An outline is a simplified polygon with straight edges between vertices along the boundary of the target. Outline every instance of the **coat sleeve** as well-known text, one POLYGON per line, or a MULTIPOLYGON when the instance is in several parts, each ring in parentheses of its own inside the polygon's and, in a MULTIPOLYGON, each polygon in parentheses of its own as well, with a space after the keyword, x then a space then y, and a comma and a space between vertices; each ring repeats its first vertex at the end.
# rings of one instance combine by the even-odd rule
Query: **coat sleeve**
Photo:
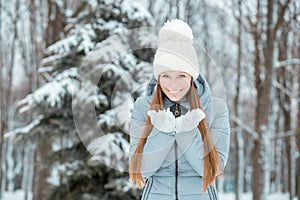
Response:
MULTIPOLYGON (((154 126, 151 132, 148 137, 143 149, 141 169, 141 172, 145 178, 151 176, 160 168, 171 149, 174 144, 175 140, 174 136, 165 134, 165 133, 158 131, 154 126)), ((145 97, 141 97, 136 100, 132 114, 131 118, 130 127, 130 140, 129 161, 130 161, 138 144, 144 130, 148 107, 147 100, 145 97)))
MULTIPOLYGON (((211 111, 213 116, 212 121, 210 128, 210 134, 213 142, 220 157, 221 161, 221 164, 218 175, 223 171, 227 162, 228 157, 230 137, 230 133, 229 116, 228 109, 224 101, 220 99, 213 101, 212 109, 211 111)), ((196 128, 189 132, 181 132, 176 135, 176 142, 179 148, 179 152, 184 155, 189 163, 196 172, 201 176, 203 176, 204 152, 202 137, 198 128, 196 128)))

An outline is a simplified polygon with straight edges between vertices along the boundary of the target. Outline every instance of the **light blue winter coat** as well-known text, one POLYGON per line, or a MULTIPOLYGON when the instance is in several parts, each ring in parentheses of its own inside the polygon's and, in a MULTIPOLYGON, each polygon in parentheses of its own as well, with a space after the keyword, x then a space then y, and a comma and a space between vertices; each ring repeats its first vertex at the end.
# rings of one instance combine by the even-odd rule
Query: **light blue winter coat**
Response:
MULTIPOLYGON (((143 190, 142 200, 173 200, 177 198, 179 200, 204 200, 217 199, 216 190, 210 186, 206 192, 202 192, 203 161, 203 150, 201 134, 197 128, 188 132, 177 133, 175 136, 171 134, 167 134, 159 131, 154 127, 149 136, 143 150, 142 163, 141 169, 142 175, 146 178, 147 183, 143 190)), ((196 81, 194 81, 209 125, 211 136, 222 162, 220 173, 224 168, 228 158, 230 135, 229 115, 227 106, 223 100, 218 98, 212 97, 210 91, 209 87, 205 79, 200 75, 196 81)), ((147 113, 153 93, 156 87, 156 81, 154 78, 148 83, 146 96, 140 97, 135 102, 131 118, 130 137, 130 153, 129 158, 130 160, 136 148, 144 128, 147 113)), ((165 109, 171 106, 175 103, 166 98, 165 103, 165 109)), ((189 108, 189 102, 182 100, 179 105, 189 108)))

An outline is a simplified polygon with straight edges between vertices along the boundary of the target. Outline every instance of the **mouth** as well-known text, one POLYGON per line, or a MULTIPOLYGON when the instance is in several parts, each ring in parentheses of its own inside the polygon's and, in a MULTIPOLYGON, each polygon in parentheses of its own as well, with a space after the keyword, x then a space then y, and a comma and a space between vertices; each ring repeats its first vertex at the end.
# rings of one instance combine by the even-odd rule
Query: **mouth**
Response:
POLYGON ((169 93, 174 95, 179 94, 182 90, 183 89, 175 91, 168 90, 169 93))

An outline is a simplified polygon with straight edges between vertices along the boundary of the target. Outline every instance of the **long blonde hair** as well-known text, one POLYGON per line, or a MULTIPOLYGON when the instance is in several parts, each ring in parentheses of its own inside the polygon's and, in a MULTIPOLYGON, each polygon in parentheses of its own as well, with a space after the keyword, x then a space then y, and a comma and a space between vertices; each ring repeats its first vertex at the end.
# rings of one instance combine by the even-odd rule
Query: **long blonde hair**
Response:
MULTIPOLYGON (((208 123, 205 117, 198 125, 202 139, 204 143, 204 164, 203 185, 202 189, 206 192, 207 187, 214 181, 217 175, 219 166, 219 156, 213 143, 209 132, 208 123)), ((149 116, 147 116, 144 130, 138 144, 132 157, 129 166, 129 170, 130 180, 136 184, 140 189, 143 188, 141 184, 145 185, 145 181, 141 173, 141 166, 142 154, 144 146, 151 131, 153 127, 149 116)), ((159 83, 157 84, 157 88, 153 96, 152 100, 150 104, 149 110, 155 110, 157 111, 164 108, 164 103, 165 95, 162 90, 159 83)), ((191 88, 187 94, 187 98, 190 104, 190 110, 198 108, 203 109, 195 86, 192 79, 191 81, 191 88)))

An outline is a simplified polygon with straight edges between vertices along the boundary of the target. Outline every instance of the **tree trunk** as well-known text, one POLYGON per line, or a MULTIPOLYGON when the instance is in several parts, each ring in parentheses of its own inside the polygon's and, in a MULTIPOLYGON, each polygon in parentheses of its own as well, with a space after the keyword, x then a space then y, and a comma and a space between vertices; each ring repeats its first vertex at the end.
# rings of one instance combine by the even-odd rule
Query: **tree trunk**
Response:
POLYGON ((34 170, 36 174, 37 184, 35 190, 39 193, 35 194, 34 199, 38 200, 43 199, 48 195, 49 186, 50 186, 47 180, 50 174, 49 169, 45 167, 43 163, 45 158, 48 156, 49 156, 49 152, 51 152, 51 144, 46 141, 44 141, 37 145, 35 160, 35 163, 37 163, 34 170))
MULTIPOLYGON (((3 137, 4 132, 3 125, 4 120, 3 117, 3 105, 4 101, 3 97, 3 71, 2 73, 3 67, 1 67, 0 70, 0 167, 0 199, 2 199, 2 177, 3 179, 2 172, 2 164, 3 160, 2 155, 3 137)), ((2 4, 2 0, 0 0, 0 66, 3 66, 2 60, 3 62, 2 51, 3 47, 2 40, 2 4)))
MULTIPOLYGON (((293 193, 292 190, 292 167, 291 163, 292 163, 291 157, 292 153, 291 148, 291 144, 290 137, 286 137, 284 141, 285 141, 285 147, 287 158, 287 170, 286 168, 288 175, 288 189, 290 196, 290 198, 288 199, 292 200, 293 193)), ((286 132, 290 131, 291 129, 291 118, 290 107, 291 103, 290 98, 288 95, 284 94, 283 97, 283 104, 281 107, 283 110, 283 116, 284 124, 283 131, 286 132)), ((284 79, 284 85, 286 89, 286 83, 288 76, 287 78, 285 67, 284 69, 283 77, 284 79)))
MULTIPOLYGON (((281 139, 277 139, 279 140, 275 140, 274 149, 274 170, 271 176, 271 188, 273 189, 272 192, 275 192, 280 191, 282 186, 281 187, 282 181, 281 183, 282 177, 282 150, 283 144, 281 139)), ((274 132, 275 134, 280 132, 280 128, 281 128, 279 124, 280 124, 281 114, 281 110, 274 114, 276 114, 275 124, 275 128, 274 132)), ((280 92, 278 88, 276 91, 277 99, 280 99, 280 92)))
POLYGON ((153 8, 155 4, 154 3, 152 0, 148 0, 148 10, 153 17, 154 15, 153 8))
MULTIPOLYGON (((209 22, 210 24, 207 14, 208 14, 207 5, 205 1, 202 1, 201 3, 203 12, 202 13, 203 27, 202 27, 204 34, 204 41, 203 39, 204 44, 204 48, 206 53, 208 53, 210 52, 211 40, 209 28, 209 22)), ((205 76, 207 80, 209 80, 211 79, 210 72, 211 67, 210 66, 210 61, 208 56, 206 56, 202 59, 206 59, 205 60, 206 76, 205 76)))
POLYGON ((181 11, 180 7, 179 0, 176 0, 176 6, 175 7, 177 8, 176 13, 176 18, 179 19, 180 17, 180 11, 181 11))
MULTIPOLYGON (((267 23, 266 44, 266 48, 264 52, 264 56, 265 62, 263 67, 259 64, 255 66, 255 73, 257 96, 256 114, 255 127, 255 131, 259 134, 259 138, 254 141, 255 147, 254 146, 253 169, 253 200, 257 200, 258 199, 263 200, 267 200, 266 191, 266 184, 267 173, 268 173, 266 168, 268 160, 267 141, 269 136, 268 129, 268 119, 270 104, 271 102, 270 95, 272 83, 273 59, 274 47, 274 33, 272 29, 273 2, 274 0, 269 0, 268 3, 267 23), (264 79, 262 79, 262 73, 264 73, 264 79)), ((257 49, 257 53, 259 53, 259 49, 257 49)))
MULTIPOLYGON (((296 162, 297 165, 296 170, 297 168, 296 175, 296 183, 297 181, 296 185, 297 185, 296 191, 298 199, 300 199, 300 156, 298 156, 296 162)), ((298 132, 298 135, 300 135, 300 132, 298 132)), ((297 141, 298 143, 300 142, 298 141, 297 141)), ((299 150, 299 147, 298 148, 299 150)))
MULTIPOLYGON (((49 184, 47 180, 50 174, 49 169, 43 166, 44 159, 48 156, 51 151, 51 144, 47 142, 40 143, 36 147, 36 152, 34 157, 35 163, 39 163, 34 167, 34 174, 35 172, 33 187, 34 195, 34 199, 45 199, 46 196, 49 189, 49 184)), ((62 13, 56 1, 47 0, 48 6, 48 14, 47 19, 48 25, 44 33, 45 47, 47 47, 60 39, 60 35, 63 33, 63 29, 65 25, 65 18, 64 13, 62 13)), ((42 58, 42 54, 41 50, 43 46, 42 46, 37 42, 35 37, 32 37, 32 42, 35 49, 32 53, 37 58, 32 61, 33 65, 37 67, 30 72, 31 89, 34 90, 38 87, 39 83, 38 78, 38 65, 42 58)), ((37 34, 34 28, 40 25, 35 21, 36 9, 35 1, 31 0, 31 4, 30 8, 31 18, 30 22, 31 26, 31 31, 33 36, 37 34)))
MULTIPOLYGON (((282 110, 283 116, 283 132, 287 132, 291 130, 291 100, 289 96, 285 93, 283 93, 280 91, 278 92, 282 93, 278 96, 280 97, 279 102, 279 106, 282 110)), ((287 170, 288 176, 288 189, 290 196, 289 200, 292 200, 293 193, 292 190, 292 167, 291 162, 292 164, 291 155, 292 155, 291 148, 291 144, 290 137, 286 137, 284 141, 285 143, 285 147, 287 158, 287 169, 285 168, 287 170)), ((286 53, 287 48, 288 32, 287 30, 282 30, 281 39, 280 37, 279 54, 279 61, 285 60, 288 59, 287 52, 286 53)), ((278 71, 278 82, 283 85, 284 88, 290 88, 291 84, 291 78, 288 71, 287 72, 286 67, 281 67, 278 71)), ((284 28, 289 28, 285 26, 284 26, 284 28)))
MULTIPOLYGON (((1 171, 1 175, 0 194, 4 189, 2 183, 6 183, 6 179, 5 174, 3 170, 6 170, 1 166, 6 165, 5 157, 1 157, 7 154, 4 151, 4 146, 3 136, 4 132, 8 130, 9 124, 9 110, 13 100, 13 93, 12 95, 13 87, 12 80, 15 57, 15 51, 16 43, 18 39, 18 31, 17 24, 19 20, 20 14, 19 8, 20 4, 19 0, 16 0, 14 7, 14 14, 12 18, 13 19, 11 23, 12 25, 12 39, 11 46, 9 50, 9 54, 6 59, 7 65, 3 65, 4 61, 2 55, 2 47, 1 50, 1 70, 0 68, 1 74, 1 109, 1 143, 0 141, 1 146, 1 150, 0 154, 1 160, 0 159, 1 171), (4 66, 6 68, 4 71, 4 66)), ((0 43, 2 46, 2 39, 0 43)), ((2 28, 2 23, 0 27, 2 28)), ((1 37, 2 38, 2 34, 1 37)))
POLYGON ((268 120, 271 101, 270 95, 272 84, 274 53, 274 45, 276 34, 284 19, 285 13, 291 1, 287 0, 284 4, 275 7, 274 0, 268 0, 267 9, 267 15, 264 21, 262 18, 262 9, 260 7, 260 1, 257 0, 257 22, 256 27, 258 31, 255 31, 255 47, 256 51, 255 58, 255 73, 257 96, 256 116, 255 125, 255 131, 259 134, 259 138, 253 142, 255 145, 253 155, 253 200, 265 200, 267 189, 266 187, 269 182, 268 177, 268 151, 269 135, 268 120), (262 68, 259 57, 259 47, 263 47, 264 64, 262 68), (265 36, 266 34, 266 41, 260 40, 258 35, 263 33, 266 29, 265 36), (273 8, 278 8, 277 13, 274 12, 273 8), (275 22, 274 16, 278 16, 275 22))
MULTIPOLYGON (((46 28, 45 41, 46 44, 37 41, 38 36, 37 27, 42 27, 44 24, 38 24, 37 17, 38 9, 34 0, 30 0, 30 4, 28 7, 30 14, 30 22, 31 48, 31 53, 30 67, 27 69, 28 77, 30 84, 30 89, 29 93, 35 91, 39 86, 38 67, 43 55, 42 51, 45 45, 49 46, 51 44, 55 42, 60 39, 60 34, 62 31, 64 20, 63 16, 59 9, 58 5, 53 1, 47 1, 49 10, 48 13, 48 27, 46 28), (53 20, 49 17, 55 13, 55 17, 53 20)), ((36 164, 33 169, 29 169, 30 173, 33 170, 34 176, 33 175, 32 186, 33 198, 38 200, 41 199, 45 199, 49 188, 49 184, 47 180, 49 173, 49 169, 45 168, 42 163, 44 158, 48 155, 51 150, 51 147, 49 143, 45 142, 37 145, 35 149, 31 149, 28 155, 36 164)), ((30 114, 30 121, 37 116, 30 114)))
MULTIPOLYGON (((297 143, 298 152, 300 152, 300 101, 298 100, 298 106, 297 121, 298 121, 295 133, 296 145, 297 143)), ((300 200, 300 156, 298 156, 297 161, 298 164, 297 171, 296 173, 298 178, 297 183, 297 192, 298 200, 300 200)), ((298 98, 299 100, 300 98, 300 66, 298 66, 298 98)), ((298 51, 300 54, 300 47, 298 51)))
POLYGON ((190 24, 192 17, 192 10, 193 6, 191 2, 191 0, 187 0, 186 6, 185 19, 188 24, 190 24))
MULTIPOLYGON (((244 160, 243 161, 244 156, 244 143, 242 133, 242 131, 239 127, 235 122, 234 127, 238 127, 234 138, 236 143, 235 145, 236 151, 236 160, 235 181, 235 195, 236 193, 235 199, 237 200, 241 199, 241 195, 243 191, 244 182, 243 184, 244 160)), ((240 115, 240 111, 239 107, 240 103, 240 89, 241 81, 240 83, 241 73, 242 47, 242 32, 241 27, 242 29, 241 18, 242 14, 241 5, 241 1, 239 0, 239 4, 238 8, 240 17, 237 17, 238 23, 238 35, 237 40, 238 48, 237 69, 237 74, 236 91, 236 95, 234 99, 234 112, 235 114, 239 119, 240 115)))
POLYGON ((46 42, 46 47, 47 47, 60 39, 60 35, 65 25, 65 18, 64 14, 60 11, 59 7, 56 2, 56 1, 51 0, 47 0, 48 4, 48 23, 44 38, 46 42), (54 14, 54 18, 53 20, 53 16, 54 14))
MULTIPOLYGON (((254 200, 262 198, 258 197, 262 192, 261 188, 262 190, 263 183, 259 180, 263 178, 262 170, 260 167, 261 163, 258 162, 258 159, 260 159, 259 152, 260 154, 261 148, 260 139, 254 141, 254 147, 252 157, 253 162, 252 163, 253 167, 252 176, 252 184, 253 198, 254 200)), ((255 74, 255 84, 257 92, 257 97, 256 114, 255 123, 258 124, 254 127, 258 133, 261 133, 261 129, 257 128, 259 124, 258 122, 259 117, 259 109, 261 105, 259 101, 259 97, 260 97, 262 92, 260 92, 261 88, 260 69, 261 66, 260 61, 261 60, 259 51, 260 45, 259 46, 260 40, 259 34, 256 30, 256 32, 254 32, 254 44, 255 52, 254 56, 255 56, 254 60, 255 74)), ((260 18, 260 3, 261 2, 257 1, 257 15, 256 19, 258 24, 260 18)), ((258 25, 255 26, 258 27, 258 25)))

